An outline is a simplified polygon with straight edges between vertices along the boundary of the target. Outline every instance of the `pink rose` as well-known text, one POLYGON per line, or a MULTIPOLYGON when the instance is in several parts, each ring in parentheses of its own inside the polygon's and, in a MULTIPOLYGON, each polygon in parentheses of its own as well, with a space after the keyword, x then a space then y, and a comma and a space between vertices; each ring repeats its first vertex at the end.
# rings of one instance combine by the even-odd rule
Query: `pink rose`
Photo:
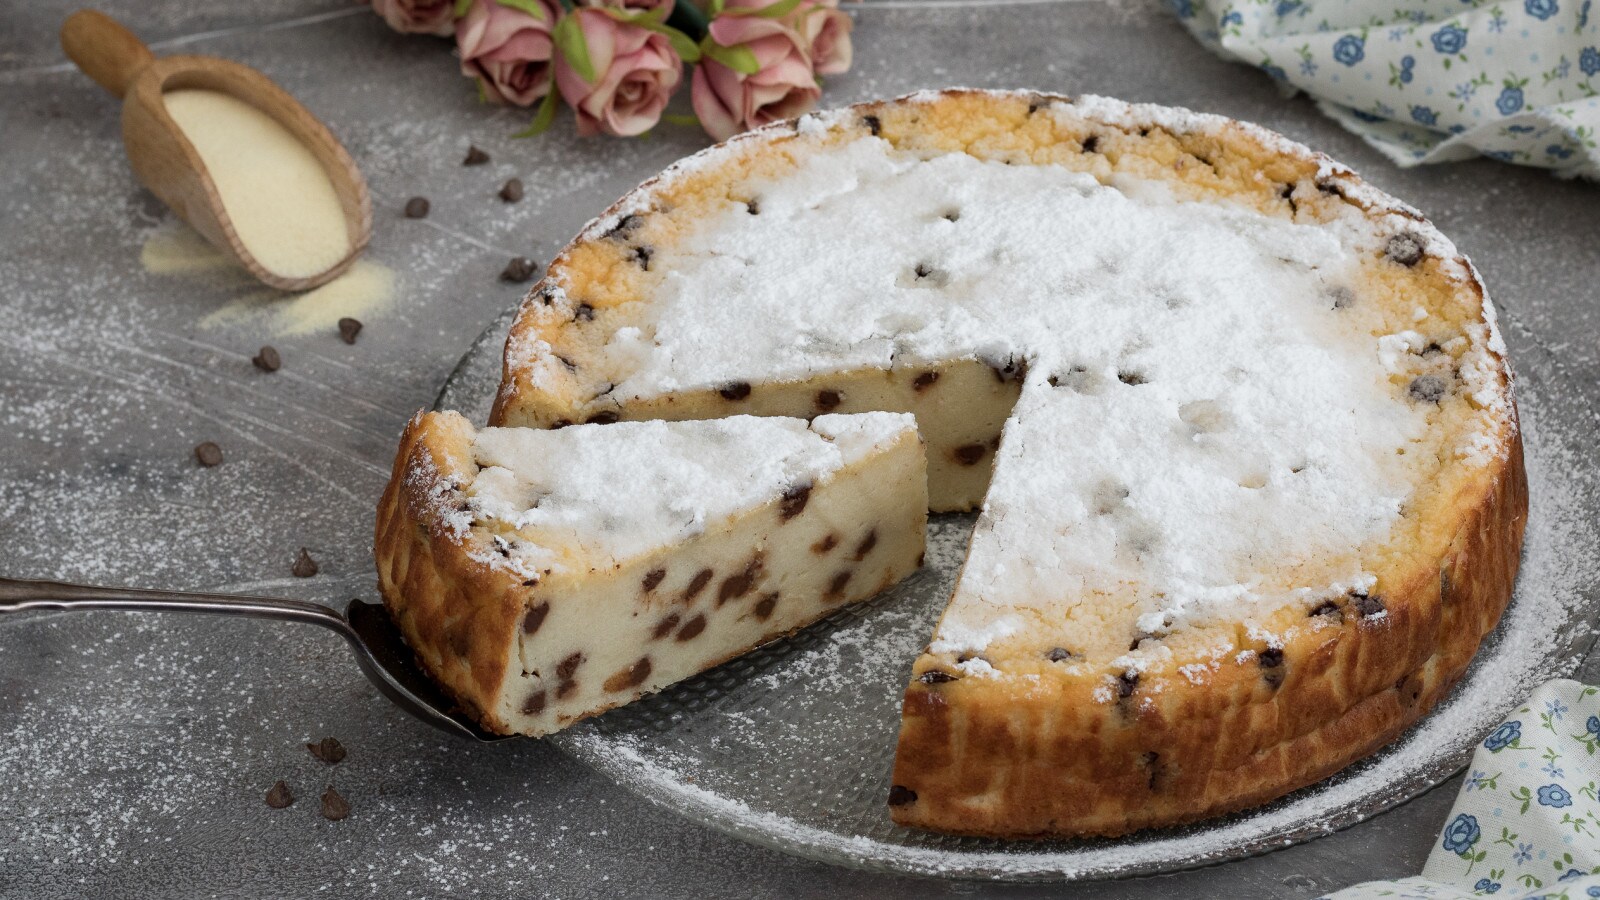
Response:
POLYGON ((853 20, 837 8, 838 0, 805 0, 791 15, 797 32, 806 39, 815 70, 820 75, 831 75, 845 73, 852 65, 853 51, 851 40, 853 20))
POLYGON ((578 134, 588 136, 601 132, 618 136, 637 136, 655 125, 682 77, 682 63, 665 35, 615 19, 603 10, 583 7, 570 13, 582 33, 595 79, 592 83, 585 80, 563 55, 556 60, 555 78, 562 97, 575 109, 578 134))
POLYGON ((694 110, 706 131, 721 141, 741 131, 799 115, 813 108, 821 94, 804 37, 783 22, 763 17, 721 15, 708 26, 713 41, 724 47, 745 47, 754 57, 759 69, 749 76, 706 56, 693 70, 691 98, 694 110))
POLYGON ((467 12, 454 26, 463 74, 477 79, 485 95, 493 102, 529 107, 547 94, 551 86, 551 63, 554 47, 551 33, 559 14, 553 0, 531 0, 543 13, 542 17, 490 0, 475 0, 467 12))
POLYGON ((449 36, 453 30, 453 0, 372 0, 372 9, 394 30, 401 33, 428 34, 439 36, 449 36))
POLYGON ((673 11, 676 0, 578 0, 577 5, 588 7, 607 7, 632 12, 661 10, 661 20, 664 21, 673 11))

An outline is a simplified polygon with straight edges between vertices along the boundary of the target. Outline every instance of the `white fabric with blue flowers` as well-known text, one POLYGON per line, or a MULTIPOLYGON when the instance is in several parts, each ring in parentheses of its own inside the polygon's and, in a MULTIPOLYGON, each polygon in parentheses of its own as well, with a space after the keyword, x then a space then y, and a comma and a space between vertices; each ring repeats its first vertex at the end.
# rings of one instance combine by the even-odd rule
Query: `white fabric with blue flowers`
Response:
POLYGON ((1259 67, 1285 85, 1312 94, 1324 111, 1401 165, 1458 160, 1481 154, 1508 162, 1551 168, 1564 175, 1600 178, 1600 153, 1596 143, 1600 120, 1600 10, 1591 22, 1592 0, 1413 0, 1403 4, 1378 0, 1167 0, 1190 31, 1220 55, 1259 67))
POLYGON ((1451 900, 1492 895, 1525 900, 1536 898, 1600 899, 1600 751, 1600 689, 1566 679, 1547 683, 1483 741, 1473 757, 1463 789, 1419 879, 1361 884, 1334 894, 1329 900, 1370 900, 1376 898, 1451 900))

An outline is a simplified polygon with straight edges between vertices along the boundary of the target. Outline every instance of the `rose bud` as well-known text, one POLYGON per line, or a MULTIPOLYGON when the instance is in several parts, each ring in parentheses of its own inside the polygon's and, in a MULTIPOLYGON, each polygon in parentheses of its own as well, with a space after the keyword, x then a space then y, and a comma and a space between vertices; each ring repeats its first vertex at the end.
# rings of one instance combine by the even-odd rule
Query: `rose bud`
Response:
POLYGON ((755 61, 755 72, 742 72, 708 53, 693 70, 691 96, 694 109, 705 130, 720 141, 741 131, 796 116, 813 109, 821 93, 804 38, 784 22, 758 16, 732 16, 724 14, 713 20, 709 29, 712 40, 723 48, 745 49, 755 61))
MULTIPOLYGON (((616 18, 603 9, 581 8, 569 14, 571 25, 563 24, 563 28, 575 28, 585 48, 590 71, 580 72, 566 52, 558 55, 555 65, 555 78, 562 97, 575 111, 578 134, 585 136, 602 133, 620 136, 635 136, 654 127, 682 77, 682 62, 665 35, 616 18)), ((564 37, 562 48, 572 49, 564 37)))
POLYGON ((489 0, 474 0, 465 15, 456 21, 455 32, 462 73, 477 80, 484 96, 491 102, 529 107, 551 90, 551 61, 555 47, 551 34, 559 14, 552 0, 530 0, 528 8, 538 10, 536 14, 489 0))
POLYGON ((454 31, 453 0, 372 0, 372 8, 392 29, 400 33, 450 36, 454 31))

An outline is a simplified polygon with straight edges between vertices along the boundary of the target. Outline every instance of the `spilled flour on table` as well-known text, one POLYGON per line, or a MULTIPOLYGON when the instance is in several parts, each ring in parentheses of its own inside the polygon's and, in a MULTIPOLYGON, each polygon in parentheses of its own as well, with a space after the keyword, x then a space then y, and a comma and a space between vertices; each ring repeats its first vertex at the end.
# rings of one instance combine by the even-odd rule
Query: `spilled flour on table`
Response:
MULTIPOLYGON (((395 271, 379 263, 362 258, 341 276, 318 288, 296 294, 263 288, 236 298, 201 318, 198 324, 205 329, 250 329, 281 337, 335 330, 340 318, 375 319, 393 309, 396 299, 397 277, 395 271)), ((139 259, 147 272, 158 275, 226 278, 233 288, 254 280, 228 256, 186 225, 174 223, 150 230, 142 246, 139 259)))

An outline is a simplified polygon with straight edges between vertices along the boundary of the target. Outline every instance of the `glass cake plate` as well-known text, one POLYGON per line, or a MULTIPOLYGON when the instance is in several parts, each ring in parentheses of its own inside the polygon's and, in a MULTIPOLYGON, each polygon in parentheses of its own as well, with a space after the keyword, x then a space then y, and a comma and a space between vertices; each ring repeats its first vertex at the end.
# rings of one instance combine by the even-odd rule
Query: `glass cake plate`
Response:
MULTIPOLYGON (((744 840, 817 860, 880 871, 1018 881, 1106 879, 1163 873, 1220 863, 1303 842, 1376 816, 1442 783, 1465 764, 1476 741, 1538 682, 1572 672, 1594 643, 1600 593, 1595 575, 1600 546, 1593 510, 1600 507, 1580 424, 1596 417, 1582 393, 1565 388, 1557 357, 1510 325, 1530 482, 1531 514, 1515 601, 1454 693, 1418 725, 1382 751, 1331 778, 1266 806, 1188 827, 1145 832, 1114 840, 1014 842, 952 837, 896 827, 885 807, 903 690, 913 660, 930 634, 963 558, 973 515, 935 516, 930 525, 927 567, 885 594, 683 683, 545 739, 650 801, 744 840)), ((485 421, 501 373, 501 350, 513 313, 508 310, 482 333, 444 384, 435 407, 457 409, 479 424, 485 421)))

